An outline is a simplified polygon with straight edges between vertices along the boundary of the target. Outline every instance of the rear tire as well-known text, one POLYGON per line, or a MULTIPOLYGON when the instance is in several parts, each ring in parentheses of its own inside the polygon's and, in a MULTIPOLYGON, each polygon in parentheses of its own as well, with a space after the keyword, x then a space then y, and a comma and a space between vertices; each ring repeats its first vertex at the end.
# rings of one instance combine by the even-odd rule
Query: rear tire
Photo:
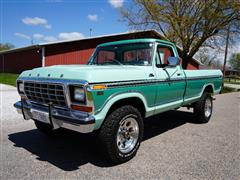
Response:
POLYGON ((99 137, 103 145, 105 152, 113 163, 117 163, 117 164, 125 162, 133 158, 136 154, 141 142, 143 134, 143 122, 142 117, 139 111, 135 107, 128 105, 119 108, 112 112, 106 119, 101 128, 99 133, 99 137))
POLYGON ((49 124, 44 123, 36 120, 34 120, 35 124, 35 125, 39 131, 47 135, 53 135, 54 130, 53 129, 51 125, 49 124))
POLYGON ((213 108, 212 98, 210 93, 204 92, 202 96, 199 101, 194 104, 194 114, 196 118, 196 122, 201 123, 205 123, 209 122, 210 119, 212 114, 213 108))

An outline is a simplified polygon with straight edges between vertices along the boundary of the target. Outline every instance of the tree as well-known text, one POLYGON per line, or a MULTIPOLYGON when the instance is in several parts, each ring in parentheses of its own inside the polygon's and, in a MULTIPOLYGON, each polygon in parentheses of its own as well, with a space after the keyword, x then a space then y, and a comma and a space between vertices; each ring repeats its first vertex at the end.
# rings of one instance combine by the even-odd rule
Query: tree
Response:
POLYGON ((200 62, 206 66, 216 69, 222 69, 222 64, 218 58, 217 57, 217 52, 210 52, 213 51, 211 48, 200 48, 199 50, 194 57, 200 61, 200 62))
POLYGON ((195 56, 196 58, 197 59, 203 64, 206 66, 210 66, 214 65, 214 61, 216 61, 216 55, 212 56, 210 56, 209 51, 210 50, 206 48, 202 48, 202 50, 201 48, 195 56))
POLYGON ((226 33, 225 48, 224 58, 223 69, 222 68, 224 77, 225 75, 225 71, 227 60, 228 51, 229 43, 230 45, 235 43, 235 39, 239 39, 234 37, 238 36, 240 33, 239 27, 240 25, 240 21, 236 21, 231 23, 230 23, 226 29, 226 33))
POLYGON ((199 49, 201 47, 206 47, 211 46, 211 38, 216 36, 230 24, 236 21, 240 21, 240 4, 239 0, 135 0, 128 7, 121 10, 122 15, 124 20, 127 21, 130 27, 136 29, 141 29, 152 28, 156 29, 168 40, 174 42, 183 49, 182 53, 180 54, 183 59, 183 68, 187 68, 189 62, 199 49))
POLYGON ((240 71, 240 53, 236 53, 232 54, 232 56, 230 58, 229 63, 234 70, 236 70, 240 71))
POLYGON ((13 45, 9 43, 0 43, 0 51, 8 50, 14 48, 14 45, 13 45))

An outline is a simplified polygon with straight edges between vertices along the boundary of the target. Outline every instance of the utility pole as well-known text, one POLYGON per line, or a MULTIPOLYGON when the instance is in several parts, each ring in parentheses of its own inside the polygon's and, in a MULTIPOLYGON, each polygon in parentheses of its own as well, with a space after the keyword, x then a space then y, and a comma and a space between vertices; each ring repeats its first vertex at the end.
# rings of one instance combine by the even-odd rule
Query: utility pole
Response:
POLYGON ((89 29, 90 33, 90 38, 92 35, 92 28, 89 29))
POLYGON ((227 29, 226 43, 225 50, 224 62, 222 72, 223 70, 223 79, 225 76, 225 71, 227 59, 228 49, 229 43, 230 29, 230 24, 227 29))
POLYGON ((31 38, 30 42, 31 40, 31 45, 33 45, 34 41, 33 43, 33 38, 31 38))

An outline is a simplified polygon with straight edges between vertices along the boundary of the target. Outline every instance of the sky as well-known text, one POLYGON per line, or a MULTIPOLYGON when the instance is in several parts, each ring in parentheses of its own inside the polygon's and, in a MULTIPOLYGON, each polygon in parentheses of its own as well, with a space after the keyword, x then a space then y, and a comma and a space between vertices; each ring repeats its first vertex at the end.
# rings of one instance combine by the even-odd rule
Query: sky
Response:
MULTIPOLYGON (((50 42, 62 40, 67 40, 85 38, 90 36, 90 29, 92 29, 91 36, 96 36, 126 32, 129 30, 127 24, 121 20, 121 16, 119 10, 120 7, 127 6, 131 1, 129 0, 0 0, 0 43, 11 43, 17 48, 45 42, 50 42)), ((240 41, 233 46, 229 48, 228 58, 233 54, 231 53, 239 52, 240 48, 240 41)), ((222 60, 224 55, 224 51, 218 52, 215 50, 211 50, 209 54, 217 55, 217 59, 222 60)))
POLYGON ((50 42, 60 40, 65 40, 89 37, 90 35, 90 29, 92 29, 91 36, 95 36, 127 32, 128 28, 127 24, 121 21, 121 17, 119 9, 127 3, 125 0, 0 0, 0 11, 1 17, 0 21, 1 29, 0 33, 1 43, 12 43, 16 48, 44 42, 50 42))

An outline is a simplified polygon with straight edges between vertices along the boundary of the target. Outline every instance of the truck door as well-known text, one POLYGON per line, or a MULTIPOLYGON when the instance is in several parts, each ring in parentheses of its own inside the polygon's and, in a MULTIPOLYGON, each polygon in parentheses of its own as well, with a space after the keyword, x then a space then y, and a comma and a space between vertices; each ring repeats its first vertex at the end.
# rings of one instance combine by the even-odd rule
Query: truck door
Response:
MULTIPOLYGON (((174 65, 174 66, 169 64, 169 57, 176 57, 178 56, 176 51, 177 50, 172 47, 173 46, 167 45, 158 44, 156 50, 157 51, 155 55, 156 67, 156 72, 157 78, 159 81, 156 99, 156 104, 160 106, 162 105, 161 109, 173 109, 177 107, 182 106, 181 105, 183 101, 183 97, 185 90, 185 75, 183 70, 180 65, 174 65)), ((156 110, 157 112, 157 107, 156 110)))

